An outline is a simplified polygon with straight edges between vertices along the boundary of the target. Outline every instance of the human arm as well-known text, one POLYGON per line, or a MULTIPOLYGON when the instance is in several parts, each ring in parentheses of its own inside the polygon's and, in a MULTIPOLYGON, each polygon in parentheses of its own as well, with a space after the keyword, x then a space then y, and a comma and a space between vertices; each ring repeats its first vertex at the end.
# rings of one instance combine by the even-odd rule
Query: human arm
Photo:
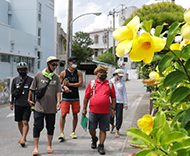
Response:
POLYGON ((125 110, 129 109, 128 108, 128 102, 126 88, 124 83, 123 88, 123 93, 122 91, 123 95, 124 103, 125 110))
POLYGON ((111 96, 112 104, 111 112, 112 118, 115 114, 116 104, 116 98, 112 98, 111 96))
POLYGON ((65 70, 61 72, 60 75, 59 79, 60 79, 61 86, 67 94, 68 92, 69 94, 70 89, 65 85, 64 77, 65 79, 65 70))
POLYGON ((28 102, 31 107, 35 106, 35 104, 32 100, 31 102, 32 90, 29 90, 28 97, 28 102))
POLYGON ((11 87, 11 95, 10 104, 10 108, 12 111, 14 107, 13 103, 14 101, 14 97, 12 96, 13 92, 16 88, 15 79, 13 79, 11 87))
POLYGON ((84 118, 87 112, 87 109, 89 98, 87 98, 85 97, 83 101, 83 107, 82 114, 84 118))
POLYGON ((61 92, 58 92, 56 96, 57 96, 57 102, 58 100, 57 105, 57 111, 59 111, 61 107, 61 92))
POLYGON ((76 83, 69 83, 69 82, 68 80, 65 84, 66 86, 77 87, 82 87, 83 83, 83 81, 82 72, 78 70, 78 82, 76 83))

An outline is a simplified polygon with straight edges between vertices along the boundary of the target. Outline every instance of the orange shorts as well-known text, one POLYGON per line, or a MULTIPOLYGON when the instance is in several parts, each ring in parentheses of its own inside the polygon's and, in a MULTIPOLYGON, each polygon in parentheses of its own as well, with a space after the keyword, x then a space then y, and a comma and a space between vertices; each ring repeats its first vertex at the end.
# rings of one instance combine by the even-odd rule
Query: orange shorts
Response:
POLYGON ((68 102, 64 101, 62 102, 61 103, 61 113, 69 113, 70 111, 70 104, 72 106, 72 110, 73 114, 79 113, 80 111, 80 102, 79 101, 75 102, 68 102))

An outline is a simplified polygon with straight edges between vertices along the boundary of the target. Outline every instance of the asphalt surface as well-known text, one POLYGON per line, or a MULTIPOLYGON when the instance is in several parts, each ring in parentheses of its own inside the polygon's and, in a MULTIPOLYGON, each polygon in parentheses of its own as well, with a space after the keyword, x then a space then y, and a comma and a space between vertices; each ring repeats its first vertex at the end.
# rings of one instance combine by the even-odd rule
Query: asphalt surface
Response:
MULTIPOLYGON (((130 80, 125 82, 127 90, 128 101, 129 109, 126 111, 124 110, 123 124, 120 130, 120 137, 115 139, 115 131, 111 134, 107 131, 107 137, 104 145, 107 156, 125 156, 131 153, 138 151, 138 149, 132 148, 129 144, 128 140, 130 139, 125 132, 128 128, 137 127, 136 121, 145 114, 149 113, 150 94, 146 92, 146 88, 143 86, 141 78, 137 80, 130 80)), ((82 110, 83 100, 85 89, 80 89, 81 110, 78 116, 78 125, 76 131, 78 138, 76 139, 71 139, 70 135, 72 127, 72 113, 68 114, 66 119, 65 132, 66 140, 63 142, 59 142, 57 138, 60 134, 59 125, 60 112, 57 113, 56 121, 55 130, 53 141, 53 146, 54 152, 51 156, 79 156, 77 155, 86 156, 100 156, 96 149, 91 149, 91 138, 88 131, 84 131, 84 130, 80 124, 81 120, 81 114, 82 110)), ((33 149, 33 139, 32 135, 33 119, 33 113, 31 114, 30 123, 30 129, 27 138, 26 147, 22 148, 18 142, 20 135, 17 127, 17 123, 14 120, 14 116, 13 112, 9 108, 9 104, 5 104, 0 106, 0 152, 2 156, 31 156, 33 149)), ((39 144, 39 150, 40 156, 48 156, 51 154, 47 154, 47 132, 45 127, 41 133, 39 144)), ((97 135, 99 134, 99 130, 97 130, 97 135)))

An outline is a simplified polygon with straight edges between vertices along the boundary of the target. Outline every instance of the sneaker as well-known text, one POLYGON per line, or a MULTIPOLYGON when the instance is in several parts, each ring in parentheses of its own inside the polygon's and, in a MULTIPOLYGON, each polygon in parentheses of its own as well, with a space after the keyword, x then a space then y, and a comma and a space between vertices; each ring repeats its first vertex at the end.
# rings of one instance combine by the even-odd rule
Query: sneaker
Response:
POLYGON ((70 135, 71 138, 73 139, 77 139, 77 135, 74 133, 76 132, 72 132, 70 135))
POLYGON ((62 132, 58 138, 60 141, 61 142, 65 141, 65 136, 62 132))
POLYGON ((99 154, 104 155, 105 155, 104 144, 99 144, 98 146, 98 150, 99 154))
POLYGON ((92 138, 91 148, 94 149, 97 147, 97 144, 96 144, 98 140, 98 138, 96 137, 94 138, 92 138))

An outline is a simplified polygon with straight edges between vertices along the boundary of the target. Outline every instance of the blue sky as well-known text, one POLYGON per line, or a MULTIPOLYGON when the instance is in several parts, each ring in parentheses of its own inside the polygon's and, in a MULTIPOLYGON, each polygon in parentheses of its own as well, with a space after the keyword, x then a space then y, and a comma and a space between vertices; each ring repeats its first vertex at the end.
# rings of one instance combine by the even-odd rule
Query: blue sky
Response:
MULTIPOLYGON (((73 19, 84 13, 98 12, 102 12, 101 16, 88 15, 78 18, 73 24, 73 30, 74 32, 78 31, 82 31, 87 32, 95 30, 93 29, 98 29, 110 27, 110 24, 111 16, 108 16, 109 11, 113 11, 113 7, 116 11, 120 11, 122 7, 121 4, 123 4, 123 7, 127 7, 134 6, 140 8, 145 4, 155 3, 157 1, 165 1, 163 0, 73 0, 73 19)), ((55 0, 55 16, 57 17, 57 21, 62 24, 62 27, 66 33, 67 29, 67 20, 68 4, 68 0, 55 0)), ((190 0, 175 0, 176 4, 181 5, 186 8, 186 9, 190 7, 190 0)))

